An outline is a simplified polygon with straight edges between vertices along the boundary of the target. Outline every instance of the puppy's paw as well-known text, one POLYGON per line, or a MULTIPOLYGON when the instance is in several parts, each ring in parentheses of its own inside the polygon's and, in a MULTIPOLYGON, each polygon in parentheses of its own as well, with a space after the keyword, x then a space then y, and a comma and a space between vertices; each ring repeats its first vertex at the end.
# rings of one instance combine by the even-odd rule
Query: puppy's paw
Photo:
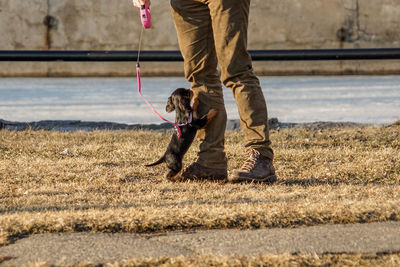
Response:
POLYGON ((210 120, 215 117, 218 113, 218 110, 216 109, 211 109, 208 113, 207 115, 207 119, 210 120))
POLYGON ((180 172, 176 172, 172 170, 169 171, 169 172, 165 174, 165 178, 169 181, 174 182, 176 182, 178 178, 180 172))

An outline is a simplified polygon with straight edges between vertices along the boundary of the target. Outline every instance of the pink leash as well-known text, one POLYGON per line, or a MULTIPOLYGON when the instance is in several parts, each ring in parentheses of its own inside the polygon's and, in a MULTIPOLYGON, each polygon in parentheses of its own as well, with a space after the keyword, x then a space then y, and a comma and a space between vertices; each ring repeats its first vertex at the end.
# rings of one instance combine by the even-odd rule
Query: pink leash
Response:
POLYGON ((160 114, 156 111, 156 110, 147 100, 143 95, 141 91, 142 91, 141 77, 140 72, 140 66, 139 62, 140 56, 141 46, 143 31, 143 29, 147 29, 152 27, 150 11, 149 7, 145 5, 142 5, 140 11, 141 19, 143 27, 140 36, 138 52, 136 68, 137 76, 138 91, 140 95, 142 98, 152 110, 155 113, 164 121, 169 123, 174 126, 175 129, 177 133, 178 138, 182 138, 182 133, 180 127, 188 125, 192 123, 193 117, 192 113, 191 112, 190 117, 187 123, 183 124, 178 124, 178 125, 166 119, 160 114))
POLYGON ((141 91, 142 87, 141 82, 140 69, 140 65, 141 64, 137 63, 136 68, 137 75, 138 91, 143 100, 144 100, 154 113, 155 113, 164 121, 169 123, 174 126, 174 127, 177 132, 178 138, 181 138, 182 134, 180 127, 180 126, 184 126, 191 123, 192 119, 192 113, 188 123, 184 124, 180 124, 178 125, 166 119, 159 113, 157 111, 147 100, 143 95, 141 91))

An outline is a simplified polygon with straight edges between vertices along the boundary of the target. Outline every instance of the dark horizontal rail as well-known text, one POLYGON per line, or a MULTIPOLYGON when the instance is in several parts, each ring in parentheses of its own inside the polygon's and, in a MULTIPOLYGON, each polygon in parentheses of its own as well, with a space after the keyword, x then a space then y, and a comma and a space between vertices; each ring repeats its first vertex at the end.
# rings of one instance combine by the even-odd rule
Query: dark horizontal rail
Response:
MULTIPOLYGON (((377 60, 400 59, 400 48, 375 48, 373 49, 332 49, 310 50, 251 50, 249 51, 254 61, 297 61, 320 60, 377 60)), ((0 61, 53 61, 82 62, 128 62, 137 61, 137 51, 40 51, 42 50, 28 51, 18 50, 8 51, 0 51, 0 61)), ((140 61, 157 61, 155 62, 180 61, 184 59, 179 51, 159 51, 153 50, 151 51, 142 51, 140 57, 140 61)))

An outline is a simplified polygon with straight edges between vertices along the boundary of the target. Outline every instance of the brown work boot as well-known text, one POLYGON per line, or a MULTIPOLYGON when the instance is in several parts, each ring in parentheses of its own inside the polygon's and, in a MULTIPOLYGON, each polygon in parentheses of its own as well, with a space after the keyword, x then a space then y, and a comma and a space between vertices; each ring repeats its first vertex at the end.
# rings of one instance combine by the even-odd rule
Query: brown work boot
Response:
POLYGON ((228 178, 230 182, 262 182, 271 184, 277 181, 275 173, 275 169, 273 165, 272 160, 262 155, 257 151, 252 148, 249 152, 249 156, 241 168, 241 169, 233 171, 232 175, 228 178))
POLYGON ((226 181, 227 179, 227 170, 223 169, 216 169, 203 166, 195 162, 196 163, 193 163, 182 171, 181 173, 174 177, 175 178, 170 181, 181 181, 179 182, 191 180, 192 181, 226 181))

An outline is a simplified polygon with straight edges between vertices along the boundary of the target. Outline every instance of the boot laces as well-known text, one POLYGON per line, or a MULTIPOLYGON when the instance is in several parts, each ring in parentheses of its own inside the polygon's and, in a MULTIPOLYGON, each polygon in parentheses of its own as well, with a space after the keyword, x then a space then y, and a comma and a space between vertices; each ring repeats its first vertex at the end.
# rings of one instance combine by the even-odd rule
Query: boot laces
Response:
POLYGON ((248 157, 241 168, 242 171, 250 172, 255 166, 259 158, 260 154, 259 152, 253 149, 250 149, 248 153, 248 157))

